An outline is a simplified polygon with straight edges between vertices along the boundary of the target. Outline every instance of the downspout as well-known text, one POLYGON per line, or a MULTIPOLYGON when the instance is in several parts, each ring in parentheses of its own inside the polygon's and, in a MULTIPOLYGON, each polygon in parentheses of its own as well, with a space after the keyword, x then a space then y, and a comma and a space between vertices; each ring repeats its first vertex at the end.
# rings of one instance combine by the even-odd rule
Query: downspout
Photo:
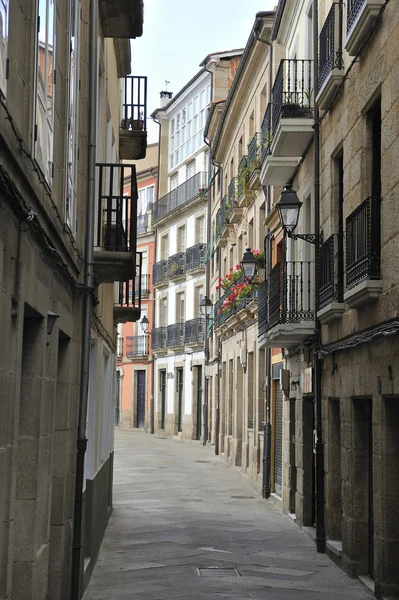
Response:
MULTIPOLYGON (((271 409, 271 349, 266 347, 265 358, 265 402, 266 422, 264 428, 263 460, 262 481, 262 496, 266 499, 270 497, 271 489, 271 442, 272 434, 270 417, 271 409)), ((269 104, 272 105, 272 89, 273 67, 273 45, 270 41, 260 37, 254 31, 254 36, 256 40, 269 46, 269 73, 268 77, 269 81, 269 104)), ((270 232, 266 229, 265 234, 264 248, 265 254, 265 272, 268 280, 270 278, 271 266, 271 241, 270 232)), ((267 186, 266 213, 268 216, 270 212, 270 185, 267 186)))
MULTIPOLYGON (((151 392, 150 405, 150 434, 155 434, 155 356, 153 352, 151 359, 152 367, 151 392)), ((153 121, 159 126, 158 158, 157 190, 156 191, 156 200, 158 203, 159 197, 159 187, 160 165, 161 139, 161 123, 153 117, 153 121)), ((156 322, 156 307, 154 287, 152 283, 153 297, 152 324, 152 332, 154 331, 156 322)), ((156 260, 157 244, 157 232, 155 227, 154 246, 154 261, 156 260)), ((151 347, 152 349, 152 342, 151 347)))
POLYGON ((88 115, 88 172, 86 218, 85 259, 85 270, 84 279, 85 287, 83 313, 82 336, 81 382, 80 391, 76 465, 74 521, 72 559, 71 600, 78 600, 81 596, 80 591, 83 538, 82 524, 83 508, 84 464, 87 445, 86 427, 88 400, 91 344, 91 329, 94 280, 93 264, 94 246, 95 192, 96 136, 97 110, 97 76, 98 54, 97 44, 98 40, 98 0, 90 0, 89 58, 89 92, 88 115))
MULTIPOLYGON (((319 354, 321 346, 321 325, 317 315, 317 309, 319 297, 319 245, 316 245, 316 253, 314 267, 315 295, 315 326, 314 349, 315 389, 316 434, 315 449, 315 465, 316 469, 315 478, 316 529, 316 546, 318 552, 325 552, 324 494, 324 447, 322 437, 322 400, 321 396, 322 390, 321 380, 322 376, 322 365, 319 354)), ((314 196, 315 200, 314 205, 314 230, 317 235, 320 231, 320 132, 318 104, 315 99, 314 108, 314 181, 315 189, 314 196)), ((318 87, 318 70, 319 66, 318 53, 318 0, 313 0, 313 52, 314 56, 313 69, 315 97, 318 87)), ((342 9, 342 0, 340 4, 342 9)))
MULTIPOLYGON (((204 372, 204 385, 205 383, 204 392, 203 417, 203 445, 206 446, 208 440, 209 432, 208 413, 209 415, 209 379, 204 372)), ((207 208, 207 257, 210 244, 211 222, 211 188, 207 185, 208 189, 207 208)), ((208 325, 208 318, 205 316, 205 345, 204 349, 205 361, 205 369, 209 363, 209 348, 208 325)), ((210 294, 209 267, 209 260, 206 260, 205 265, 205 294, 208 299, 210 294)), ((211 167, 212 163, 211 154, 211 144, 204 136, 204 142, 209 148, 209 159, 208 172, 211 173, 211 167)), ((210 96, 211 102, 213 97, 213 74, 205 65, 204 70, 210 74, 211 88, 211 92, 210 96)))

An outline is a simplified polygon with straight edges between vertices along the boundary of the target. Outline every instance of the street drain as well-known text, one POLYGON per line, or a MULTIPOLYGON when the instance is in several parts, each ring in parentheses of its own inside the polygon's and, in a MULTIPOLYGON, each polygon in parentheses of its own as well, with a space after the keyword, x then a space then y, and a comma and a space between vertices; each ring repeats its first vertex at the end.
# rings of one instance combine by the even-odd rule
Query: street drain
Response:
POLYGON ((238 495, 236 496, 231 496, 232 499, 254 499, 254 497, 252 496, 242 496, 238 495))
POLYGON ((231 567, 197 567, 196 570, 198 576, 207 577, 229 577, 233 576, 240 577, 240 574, 237 568, 231 567))

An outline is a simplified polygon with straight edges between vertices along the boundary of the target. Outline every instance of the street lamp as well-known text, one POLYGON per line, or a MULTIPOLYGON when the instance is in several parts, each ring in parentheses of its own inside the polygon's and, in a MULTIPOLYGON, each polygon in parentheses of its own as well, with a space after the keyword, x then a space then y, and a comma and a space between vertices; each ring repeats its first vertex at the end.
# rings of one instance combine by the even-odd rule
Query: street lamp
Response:
POLYGON ((299 215, 302 204, 299 199, 291 184, 286 184, 283 190, 279 201, 276 206, 278 211, 281 225, 289 238, 295 239, 302 239, 319 247, 322 242, 322 233, 310 234, 294 234, 293 232, 298 225, 299 215))
POLYGON ((241 266, 243 274, 245 279, 248 283, 252 283, 253 280, 256 275, 257 271, 257 262, 250 248, 247 248, 244 254, 241 262, 241 266))
POLYGON ((207 317, 205 318, 209 318, 211 314, 213 306, 212 301, 206 296, 205 296, 200 300, 200 304, 199 304, 201 315, 207 317))
POLYGON ((144 334, 146 334, 148 330, 149 325, 149 321, 146 315, 144 315, 141 320, 140 323, 141 328, 144 334))

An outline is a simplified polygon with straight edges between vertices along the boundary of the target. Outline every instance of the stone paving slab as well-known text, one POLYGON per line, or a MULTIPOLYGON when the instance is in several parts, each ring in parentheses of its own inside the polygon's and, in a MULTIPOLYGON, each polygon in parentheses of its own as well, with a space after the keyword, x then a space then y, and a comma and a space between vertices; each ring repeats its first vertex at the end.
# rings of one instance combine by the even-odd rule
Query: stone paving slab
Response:
POLYGON ((318 554, 311 539, 273 504, 262 499, 245 479, 199 443, 182 443, 137 431, 115 431, 114 509, 91 581, 83 600, 183 600, 216 600, 225 598, 241 600, 365 600, 374 597, 358 580, 352 579, 324 555, 318 554))

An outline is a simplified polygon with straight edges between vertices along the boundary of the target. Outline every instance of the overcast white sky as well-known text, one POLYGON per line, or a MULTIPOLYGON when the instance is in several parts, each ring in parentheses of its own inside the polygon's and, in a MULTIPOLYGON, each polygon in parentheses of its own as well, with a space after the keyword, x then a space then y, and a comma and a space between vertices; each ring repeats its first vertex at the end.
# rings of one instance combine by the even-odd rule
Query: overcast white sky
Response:
MULTIPOLYGON (((144 17, 143 36, 132 41, 132 75, 148 75, 148 117, 159 104, 159 94, 165 87, 165 80, 169 81, 168 90, 177 93, 199 69, 199 63, 211 52, 241 48, 245 46, 257 12, 271 10, 277 5, 277 0, 202 0, 198 3, 191 0, 144 0, 144 17)), ((158 142, 158 126, 148 121, 148 143, 158 142)))

